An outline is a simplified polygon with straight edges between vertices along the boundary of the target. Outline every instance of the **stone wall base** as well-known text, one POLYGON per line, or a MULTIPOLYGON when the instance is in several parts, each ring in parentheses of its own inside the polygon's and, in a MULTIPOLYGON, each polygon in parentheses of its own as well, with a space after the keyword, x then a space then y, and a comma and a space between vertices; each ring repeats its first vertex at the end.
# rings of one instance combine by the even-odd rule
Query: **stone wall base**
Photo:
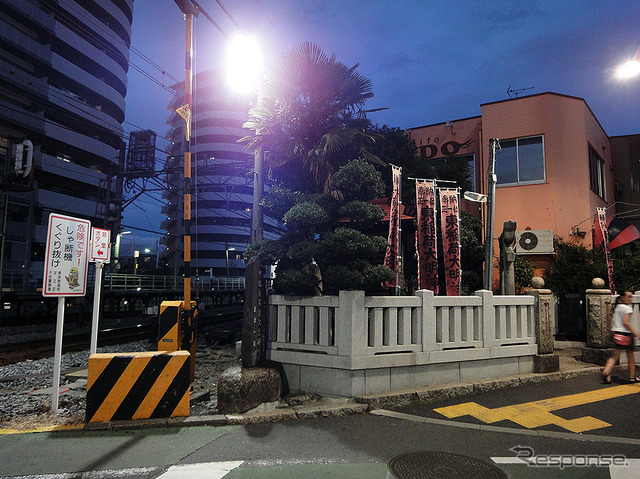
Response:
POLYGON ((245 412, 264 402, 271 402, 277 400, 282 392, 282 383, 280 373, 275 369, 263 367, 244 368, 240 367, 231 367, 220 376, 217 387, 218 410, 222 412, 245 412))
POLYGON ((357 397, 369 394, 395 391, 426 386, 465 382, 471 382, 530 373, 534 372, 534 356, 522 356, 518 357, 497 358, 469 361, 462 361, 409 366, 351 370, 284 363, 281 363, 286 381, 292 392, 306 392, 329 396, 357 397))
POLYGON ((559 371, 560 368, 559 357, 557 354, 539 354, 534 356, 534 373, 546 373, 559 371))
POLYGON ((600 366, 604 366, 607 360, 611 355, 613 350, 610 348, 602 348, 584 347, 582 351, 582 361, 586 363, 590 363, 595 364, 600 366))

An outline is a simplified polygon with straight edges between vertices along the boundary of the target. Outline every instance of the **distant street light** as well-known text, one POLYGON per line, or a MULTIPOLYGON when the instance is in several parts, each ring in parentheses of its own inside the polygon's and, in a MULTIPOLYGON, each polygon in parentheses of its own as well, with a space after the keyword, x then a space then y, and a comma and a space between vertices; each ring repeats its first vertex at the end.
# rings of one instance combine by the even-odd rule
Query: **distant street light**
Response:
POLYGON ((640 75, 640 60, 636 59, 633 59, 626 62, 619 66, 616 70, 616 75, 619 80, 627 80, 635 77, 640 75))
POLYGON ((115 250, 114 254, 116 266, 116 269, 119 270, 121 265, 120 264, 120 253, 121 239, 122 235, 129 234, 131 234, 131 231, 123 231, 119 233, 118 233, 116 237, 115 250))
MULTIPOLYGON (((228 46, 228 60, 227 76, 230 84, 235 90, 246 93, 252 92, 256 94, 256 106, 260 101, 260 83, 264 71, 262 55, 257 41, 252 38, 237 35, 228 46)), ((263 239, 263 224, 262 201, 264 190, 264 152, 262 146, 255 147, 254 160, 254 187, 252 209, 252 225, 250 242, 254 243, 263 239)), ((260 130, 255 130, 257 136, 260 130)))

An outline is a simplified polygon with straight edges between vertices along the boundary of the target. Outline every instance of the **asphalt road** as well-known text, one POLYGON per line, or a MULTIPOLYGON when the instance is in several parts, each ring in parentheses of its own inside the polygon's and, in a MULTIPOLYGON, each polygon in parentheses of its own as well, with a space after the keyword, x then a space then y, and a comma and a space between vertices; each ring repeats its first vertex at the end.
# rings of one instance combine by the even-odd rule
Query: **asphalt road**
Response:
MULTIPOLYGON (((416 405, 345 417, 332 417, 241 426, 201 427, 116 431, 85 431, 7 435, 0 435, 0 473, 2 477, 23 476, 61 479, 77 477, 76 471, 97 471, 81 477, 195 478, 200 477, 233 479, 266 478, 339 478, 360 479, 393 478, 388 465, 396 456, 423 451, 438 451, 476 459, 500 470, 503 478, 640 478, 640 385, 615 384, 603 387, 597 377, 583 376, 575 379, 526 385, 482 393, 426 405, 416 405), (567 425, 598 426, 581 432, 570 432, 567 425), (467 414, 448 417, 452 411, 471 411, 482 419, 467 414), (551 418, 559 424, 531 425, 551 418), (620 467, 609 467, 612 461, 622 461, 620 467), (592 466, 584 467, 588 456, 592 466)), ((450 477, 449 470, 419 463, 415 466, 423 471, 407 477, 450 477)))

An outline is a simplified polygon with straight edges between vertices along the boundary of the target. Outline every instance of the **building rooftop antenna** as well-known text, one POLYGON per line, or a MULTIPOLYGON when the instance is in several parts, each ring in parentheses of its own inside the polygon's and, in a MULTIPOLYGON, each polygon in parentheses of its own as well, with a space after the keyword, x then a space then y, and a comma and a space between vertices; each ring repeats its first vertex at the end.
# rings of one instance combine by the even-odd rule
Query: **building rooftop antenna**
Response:
POLYGON ((508 94, 510 98, 518 98, 519 95, 525 91, 529 90, 534 88, 535 87, 530 87, 518 89, 512 89, 510 84, 507 90, 507 94, 508 94), (513 94, 514 96, 511 95, 513 94))

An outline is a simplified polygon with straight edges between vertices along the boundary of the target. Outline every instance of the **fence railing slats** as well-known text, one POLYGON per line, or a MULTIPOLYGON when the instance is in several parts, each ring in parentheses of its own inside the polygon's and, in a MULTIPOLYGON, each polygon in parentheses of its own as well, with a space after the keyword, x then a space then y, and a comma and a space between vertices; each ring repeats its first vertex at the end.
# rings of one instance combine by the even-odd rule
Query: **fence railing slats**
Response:
POLYGON ((395 354, 401 355, 459 349, 470 350, 488 349, 515 344, 535 345, 535 300, 533 296, 494 296, 491 292, 482 290, 471 296, 439 297, 428 291, 418 291, 416 295, 408 297, 394 296, 365 297, 363 291, 341 291, 339 296, 304 297, 270 296, 270 328, 274 328, 275 349, 286 349, 289 353, 293 352, 335 355, 348 358, 370 358, 382 355, 395 354))

